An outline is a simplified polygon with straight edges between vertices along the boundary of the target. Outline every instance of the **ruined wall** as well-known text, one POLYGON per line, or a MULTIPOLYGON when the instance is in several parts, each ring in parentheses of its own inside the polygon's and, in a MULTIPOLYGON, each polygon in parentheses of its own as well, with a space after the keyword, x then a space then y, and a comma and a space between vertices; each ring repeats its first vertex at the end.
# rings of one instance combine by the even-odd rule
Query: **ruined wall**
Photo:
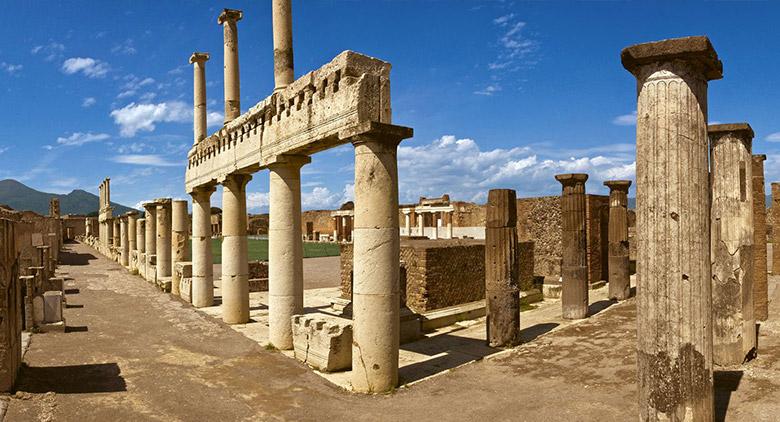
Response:
POLYGON ((303 235, 307 235, 307 223, 312 223, 312 231, 322 234, 328 234, 332 235, 334 228, 333 218, 330 210, 314 210, 310 211, 305 211, 302 213, 301 224, 301 231, 303 235))
POLYGON ((73 216, 69 215, 61 218, 62 234, 62 238, 65 240, 74 240, 78 236, 84 236, 86 233, 86 216, 73 216))
POLYGON ((248 216, 248 220, 247 231, 249 235, 267 235, 269 226, 269 218, 268 214, 260 214, 256 215, 252 215, 248 216))
POLYGON ((21 362, 21 338, 22 324, 18 253, 15 236, 17 221, 3 217, 9 216, 10 212, 5 211, 0 214, 0 392, 7 393, 11 391, 14 385, 21 362))
POLYGON ((609 196, 597 195, 586 195, 586 238, 587 246, 588 278, 590 284, 601 280, 608 280, 608 233, 609 211, 609 196))

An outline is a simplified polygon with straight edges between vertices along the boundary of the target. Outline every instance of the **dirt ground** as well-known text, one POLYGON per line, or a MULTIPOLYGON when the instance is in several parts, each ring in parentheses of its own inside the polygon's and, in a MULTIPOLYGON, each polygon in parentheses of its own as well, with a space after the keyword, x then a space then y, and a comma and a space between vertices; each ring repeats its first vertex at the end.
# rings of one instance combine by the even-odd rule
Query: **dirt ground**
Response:
MULTIPOLYGON (((386 395, 360 396, 338 389, 293 360, 271 350, 267 350, 217 321, 162 293, 85 246, 68 244, 60 272, 70 278, 67 288, 66 333, 34 334, 18 384, 18 392, 11 398, 6 421, 104 421, 287 420, 544 421, 624 421, 637 419, 635 372, 635 308, 633 300, 616 304, 583 322, 543 334, 516 349, 386 395)), ((762 324, 758 358, 741 367, 719 369, 715 374, 717 420, 740 421, 772 421, 780 412, 780 326, 778 289, 773 289, 769 321, 762 324)), ((544 323, 525 330, 542 332, 544 323)))

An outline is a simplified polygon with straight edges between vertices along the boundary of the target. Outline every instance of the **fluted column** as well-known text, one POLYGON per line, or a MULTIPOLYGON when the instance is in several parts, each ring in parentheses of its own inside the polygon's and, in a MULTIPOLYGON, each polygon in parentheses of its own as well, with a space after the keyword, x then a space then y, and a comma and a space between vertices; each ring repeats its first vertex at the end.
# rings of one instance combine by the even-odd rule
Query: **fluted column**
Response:
POLYGON ((511 347, 520 341, 520 301, 518 280, 517 251, 517 226, 516 193, 510 189, 491 189, 488 194, 486 210, 485 267, 485 287, 487 326, 487 342, 492 347, 511 347))
POLYGON ((206 62, 210 58, 209 53, 204 53, 194 52, 188 62, 193 65, 193 79, 194 89, 193 94, 194 120, 193 124, 194 144, 196 144, 207 136, 207 104, 206 87, 205 70, 206 62))
POLYGON ((122 216, 117 219, 119 221, 120 229, 120 264, 125 267, 129 267, 129 251, 128 220, 127 216, 122 216))
POLYGON ((707 126, 707 81, 722 78, 722 65, 707 37, 689 37, 631 46, 621 52, 622 63, 637 79, 637 237, 637 353, 639 388, 639 416, 642 421, 678 420, 709 421, 713 419, 712 322, 712 290, 710 244, 710 204, 707 126))
POLYGON ((185 200, 174 200, 172 203, 172 216, 171 231, 172 235, 171 244, 171 260, 172 276, 171 293, 175 295, 180 295, 180 288, 179 284, 181 280, 176 275, 175 268, 176 262, 185 262, 190 261, 189 219, 188 208, 188 202, 185 200))
POLYGON ((156 271, 153 272, 151 266, 152 256, 156 256, 157 246, 157 203, 153 201, 142 204, 145 209, 145 277, 147 281, 154 282, 156 275, 156 271))
POLYGON ((172 273, 171 240, 172 236, 171 225, 172 227, 171 198, 159 198, 154 201, 157 203, 156 235, 157 233, 156 246, 156 272, 158 281, 162 278, 171 277, 172 273))
POLYGON ((221 285, 223 321, 229 324, 239 324, 248 322, 249 318, 248 254, 247 232, 246 197, 246 185, 251 180, 251 176, 246 174, 231 174, 222 182, 223 188, 223 197, 222 201, 223 209, 222 274, 221 285))
POLYGON ((587 260, 585 192, 585 183, 588 178, 588 174, 562 174, 554 176, 562 185, 562 194, 560 203, 562 222, 562 303, 562 314, 564 319, 581 319, 587 317, 588 309, 588 283, 587 260))
POLYGON ((303 249, 301 233, 301 209, 300 168, 312 160, 306 156, 280 156, 278 161, 270 165, 269 203, 269 339, 271 344, 282 350, 293 349, 291 317, 303 312, 303 249))
POLYGON ((243 12, 239 10, 224 9, 218 18, 218 24, 223 25, 224 39, 224 89, 225 105, 224 122, 228 123, 240 115, 240 81, 239 72, 238 43, 237 22, 243 18, 243 12))
POLYGON ((716 365, 740 365, 756 346, 756 332, 753 311, 753 218, 752 195, 752 161, 751 154, 753 131, 747 123, 710 125, 708 131, 711 149, 710 157, 712 198, 711 221, 711 249, 713 289, 712 294, 713 324, 713 360, 716 365))
POLYGON ((608 225, 608 266, 609 288, 608 297, 612 299, 623 300, 630 298, 630 270, 629 265, 630 261, 628 235, 628 192, 631 185, 631 180, 616 180, 612 181, 605 181, 604 185, 610 188, 609 199, 610 203, 608 225))
POLYGON ((214 297, 213 270, 213 259, 211 247, 212 232, 211 221, 211 205, 210 198, 215 189, 214 185, 196 188, 191 194, 193 200, 192 235, 192 304, 196 307, 205 307, 212 306, 214 297))
POLYGON ((274 56, 274 70, 275 90, 281 89, 292 83, 294 79, 293 42, 291 0, 272 0, 272 18, 273 34, 274 56))
POLYGON ((753 239, 754 249, 753 288, 754 315, 757 321, 765 321, 768 317, 767 246, 766 213, 765 183, 764 176, 764 167, 763 163, 767 155, 760 155, 752 155, 752 185, 753 207, 753 221, 754 235, 753 239))

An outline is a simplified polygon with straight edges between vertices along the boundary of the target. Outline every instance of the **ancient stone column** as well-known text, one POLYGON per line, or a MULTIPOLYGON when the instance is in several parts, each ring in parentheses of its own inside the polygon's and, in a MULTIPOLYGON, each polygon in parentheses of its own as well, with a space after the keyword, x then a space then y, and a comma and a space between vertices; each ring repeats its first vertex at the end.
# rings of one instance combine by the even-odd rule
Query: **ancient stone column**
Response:
POLYGON ((117 248, 121 248, 121 222, 119 217, 113 219, 113 236, 114 234, 113 241, 113 246, 117 248))
POLYGON ((151 271, 152 256, 156 256, 157 252, 157 203, 152 201, 143 204, 146 212, 145 215, 145 277, 147 281, 153 282, 156 275, 157 274, 151 271))
POLYGON ((275 90, 282 89, 294 81, 294 71, 292 29, 292 23, 291 0, 272 0, 272 14, 274 57, 274 70, 275 90))
POLYGON ((210 198, 215 189, 214 185, 196 188, 191 194, 193 199, 192 246, 192 304, 196 307, 205 307, 212 306, 214 297, 213 270, 213 260, 211 246, 212 239, 211 216, 211 205, 210 198))
POLYGON ((119 222, 120 228, 120 264, 125 267, 129 267, 129 251, 128 220, 126 216, 116 218, 119 222))
POLYGON ((751 150, 753 131, 747 123, 711 125, 708 128, 711 150, 711 169, 712 206, 711 231, 713 336, 713 357, 715 365, 740 365, 756 347, 756 332, 753 311, 753 218, 752 195, 752 165, 751 150))
POLYGON ((410 213, 406 212, 404 213, 405 219, 405 231, 407 236, 411 236, 411 222, 410 213))
POLYGON ((487 342, 492 347, 511 347, 519 342, 520 324, 520 305, 517 258, 517 226, 516 193, 510 189, 494 189, 489 191, 486 212, 485 269, 485 286, 487 325, 487 342))
POLYGON ((159 198, 154 201, 157 203, 156 226, 156 273, 158 280, 162 278, 171 277, 172 273, 171 241, 172 233, 171 228, 172 224, 171 203, 171 198, 159 198))
MULTIPOLYGON (((172 223, 171 258, 171 268, 174 269, 177 262, 185 262, 190 261, 189 219, 188 208, 188 204, 186 200, 174 200, 172 203, 172 223)), ((180 280, 176 278, 175 272, 172 271, 172 276, 171 293, 175 295, 180 295, 179 286, 180 280)))
POLYGON ((630 280, 629 257, 628 228, 628 192, 631 184, 631 180, 604 181, 605 186, 609 187, 610 191, 609 199, 610 203, 608 226, 608 262, 609 290, 608 297, 612 299, 623 300, 630 298, 630 280))
POLYGON ((637 339, 640 421, 676 420, 711 421, 713 417, 712 329, 712 289, 710 247, 710 205, 707 124, 707 80, 722 78, 722 65, 707 37, 689 37, 631 46, 621 52, 622 63, 637 79, 637 230, 637 339))
POLYGON ((400 243, 398 207, 397 146, 402 139, 411 136, 411 129, 404 131, 373 132, 355 137, 352 142, 355 148, 355 192, 353 253, 353 322, 352 385, 354 390, 360 392, 385 392, 395 387, 398 381, 399 333, 399 287, 400 243))
POLYGON ((128 220, 128 235, 129 249, 131 252, 138 250, 137 237, 137 227, 138 213, 135 211, 130 211, 126 213, 128 220))
POLYGON ((780 183, 776 182, 772 182, 771 187, 772 205, 771 203, 772 221, 772 243, 773 247, 772 262, 772 275, 780 275, 780 183))
POLYGON ((752 155, 752 184, 753 206, 753 225, 754 229, 753 246, 754 257, 753 278, 753 291, 754 317, 760 321, 765 321, 768 317, 767 249, 766 206, 764 172, 764 167, 763 163, 767 155, 761 155, 752 155))
POLYGON ((145 225, 146 219, 137 219, 136 236, 136 241, 137 249, 139 254, 144 254, 146 250, 145 237, 145 225))
POLYGON ((243 18, 243 12, 239 10, 224 9, 218 18, 218 24, 223 25, 224 35, 224 87, 225 107, 224 120, 225 124, 231 121, 240 115, 240 86, 238 52, 238 43, 237 22, 243 18))
POLYGON ((453 213, 454 212, 450 211, 446 213, 446 236, 449 240, 453 238, 453 225, 452 221, 453 213))
POLYGON ((251 175, 235 173, 230 175, 222 182, 223 188, 223 197, 222 201, 223 209, 222 272, 221 286, 223 322, 230 324, 239 324, 248 322, 249 318, 248 254, 246 202, 246 185, 251 179, 251 175))
POLYGON ((207 136, 207 102, 206 91, 205 68, 206 62, 210 58, 209 53, 204 53, 194 52, 188 62, 193 65, 194 77, 193 76, 194 86, 194 94, 193 98, 194 112, 194 144, 196 144, 207 136))
POLYGON ((562 298, 562 314, 564 319, 581 319, 587 317, 588 309, 588 283, 586 229, 585 184, 588 178, 588 174, 562 174, 554 176, 562 185, 562 194, 560 203, 562 218, 562 298))
POLYGON ((270 343, 282 350, 293 349, 292 336, 292 316, 303 312, 303 249, 301 233, 301 209, 300 168, 312 160, 307 156, 279 156, 276 163, 270 164, 269 201, 269 338, 270 343))

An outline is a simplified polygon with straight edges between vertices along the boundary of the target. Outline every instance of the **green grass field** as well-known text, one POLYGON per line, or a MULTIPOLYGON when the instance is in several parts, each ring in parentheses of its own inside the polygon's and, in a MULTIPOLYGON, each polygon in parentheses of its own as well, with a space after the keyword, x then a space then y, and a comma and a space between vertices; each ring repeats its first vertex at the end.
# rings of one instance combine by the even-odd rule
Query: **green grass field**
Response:
MULTIPOLYGON (((332 256, 338 256, 340 252, 338 244, 332 243, 312 243, 304 242, 303 246, 304 258, 332 256)), ((257 260, 268 260, 268 240, 264 239, 248 239, 248 253, 250 261, 257 260)), ((221 264, 221 239, 215 238, 212 241, 212 251, 215 264, 221 264)))

